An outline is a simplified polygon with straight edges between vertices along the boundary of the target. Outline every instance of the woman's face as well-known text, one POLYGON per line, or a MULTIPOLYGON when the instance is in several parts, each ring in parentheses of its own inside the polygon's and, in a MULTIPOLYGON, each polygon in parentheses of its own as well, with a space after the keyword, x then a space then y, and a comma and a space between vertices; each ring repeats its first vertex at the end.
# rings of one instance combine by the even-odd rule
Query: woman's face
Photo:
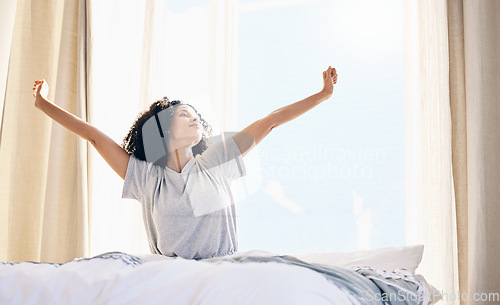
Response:
POLYGON ((195 145, 201 140, 203 131, 203 127, 201 124, 200 118, 193 108, 187 105, 180 105, 175 108, 169 135, 169 140, 174 147, 190 146, 195 145))

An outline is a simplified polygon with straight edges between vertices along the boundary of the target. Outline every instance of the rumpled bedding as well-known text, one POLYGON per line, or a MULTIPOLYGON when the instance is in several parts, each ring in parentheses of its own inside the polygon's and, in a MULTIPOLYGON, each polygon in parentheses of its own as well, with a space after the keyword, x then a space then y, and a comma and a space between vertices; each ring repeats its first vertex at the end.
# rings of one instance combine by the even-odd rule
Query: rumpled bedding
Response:
POLYGON ((421 305, 430 303, 430 294, 426 284, 415 278, 408 270, 402 269, 397 269, 393 271, 380 270, 376 270, 366 266, 348 269, 341 267, 328 265, 307 263, 292 256, 284 255, 279 256, 266 257, 252 256, 237 256, 206 259, 202 261, 219 262, 257 262, 261 263, 272 262, 299 266, 313 270, 323 275, 333 284, 356 299, 361 304, 393 304, 397 305, 410 304, 421 305))
POLYGON ((0 304, 218 304, 260 304, 367 304, 371 305, 404 304, 427 305, 429 301, 429 292, 426 285, 404 269, 389 271, 371 269, 368 265, 349 269, 328 265, 306 263, 292 256, 283 255, 269 256, 242 256, 220 257, 196 261, 155 255, 141 257, 119 252, 110 252, 90 258, 79 259, 63 264, 21 262, 23 263, 0 262, 0 304))

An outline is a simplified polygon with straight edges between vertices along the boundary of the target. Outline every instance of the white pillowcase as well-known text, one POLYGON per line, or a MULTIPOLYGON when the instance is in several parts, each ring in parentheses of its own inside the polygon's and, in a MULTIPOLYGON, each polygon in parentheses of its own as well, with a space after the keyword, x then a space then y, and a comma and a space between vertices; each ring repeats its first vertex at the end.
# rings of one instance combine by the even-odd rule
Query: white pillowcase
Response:
POLYGON ((390 247, 367 250, 363 250, 349 253, 334 252, 312 253, 294 254, 294 256, 306 262, 313 263, 325 264, 343 267, 368 266, 377 269, 381 269, 391 271, 395 269, 399 269, 404 268, 408 270, 413 274, 420 263, 423 255, 424 245, 413 245, 411 246, 390 247))

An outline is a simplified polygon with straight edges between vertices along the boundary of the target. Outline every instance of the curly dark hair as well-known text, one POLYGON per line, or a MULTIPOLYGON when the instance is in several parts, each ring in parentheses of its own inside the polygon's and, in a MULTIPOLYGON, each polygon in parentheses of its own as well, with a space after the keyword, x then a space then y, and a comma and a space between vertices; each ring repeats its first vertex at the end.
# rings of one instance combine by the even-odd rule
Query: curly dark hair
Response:
MULTIPOLYGON (((204 120, 195 108, 191 105, 178 100, 170 102, 166 96, 164 98, 151 104, 148 110, 141 112, 137 117, 134 123, 125 137, 122 144, 122 148, 130 155, 137 157, 138 159, 146 161, 145 151, 143 145, 142 128, 145 122, 156 114, 168 108, 171 110, 167 112, 170 117, 173 117, 175 108, 180 105, 186 105, 192 107, 200 117, 200 122, 203 127, 203 131, 202 138, 198 144, 192 147, 193 156, 200 154, 208 148, 207 137, 211 136, 212 130, 211 126, 204 120)), ((171 128, 169 124, 166 128, 167 129, 171 128)), ((167 121, 171 123, 171 119, 167 121)), ((164 137, 168 137, 166 133, 164 137)))

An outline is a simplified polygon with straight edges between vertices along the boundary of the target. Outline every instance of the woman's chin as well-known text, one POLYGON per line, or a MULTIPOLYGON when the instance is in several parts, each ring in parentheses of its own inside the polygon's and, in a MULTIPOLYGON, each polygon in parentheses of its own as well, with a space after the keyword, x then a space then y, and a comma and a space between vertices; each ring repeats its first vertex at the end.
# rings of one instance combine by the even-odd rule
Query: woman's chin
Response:
POLYGON ((201 137, 196 139, 192 142, 192 146, 195 146, 200 143, 201 139, 201 137))

